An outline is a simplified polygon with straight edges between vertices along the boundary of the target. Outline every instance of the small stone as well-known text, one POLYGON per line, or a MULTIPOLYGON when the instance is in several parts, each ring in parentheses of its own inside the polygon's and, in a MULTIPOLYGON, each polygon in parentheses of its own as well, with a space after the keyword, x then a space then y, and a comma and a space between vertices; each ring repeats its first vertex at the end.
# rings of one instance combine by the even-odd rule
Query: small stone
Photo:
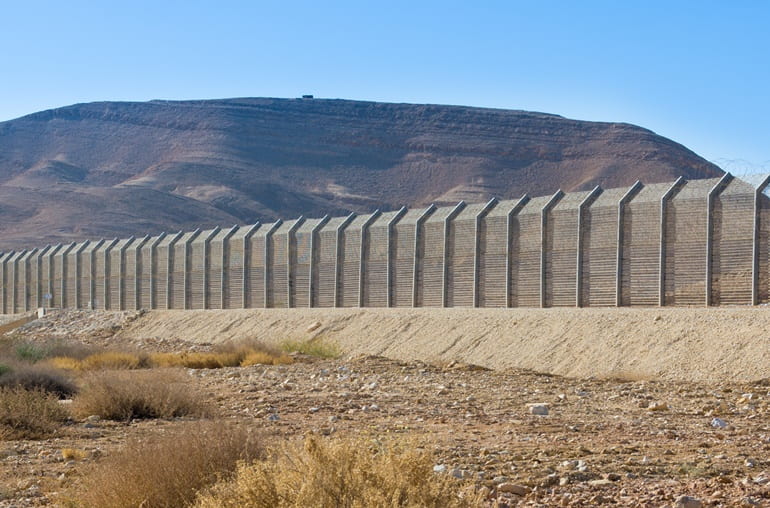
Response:
POLYGON ((270 414, 267 418, 268 421, 278 421, 280 418, 278 414, 272 413, 274 414, 270 414))
POLYGON ((614 482, 610 480, 606 479, 598 479, 596 480, 592 480, 588 482, 589 485, 595 487, 603 487, 607 486, 614 485, 614 482))
POLYGON ((99 422, 101 419, 102 418, 98 415, 91 415, 86 418, 86 421, 91 422, 99 422))
POLYGON ((682 495, 676 500, 675 504, 675 508, 703 508, 703 503, 700 499, 690 496, 682 495))
POLYGON ((669 408, 666 402, 660 401, 656 401, 654 402, 650 402, 647 408, 650 411, 665 411, 669 409, 669 408))
POLYGON ((493 482, 496 484, 499 484, 504 483, 508 481, 508 477, 504 476, 497 476, 493 478, 493 482))
POLYGON ((442 464, 438 465, 435 465, 433 468, 434 473, 445 473, 447 470, 447 466, 442 464))
POLYGON ((716 428, 723 429, 727 427, 729 425, 723 420, 716 417, 712 419, 711 424, 710 422, 711 427, 716 428))
POLYGON ((620 474, 614 473, 610 473, 608 474, 607 475, 607 479, 614 482, 620 481, 621 479, 622 478, 620 474))
POLYGON ((314 322, 307 327, 306 332, 310 333, 321 327, 321 322, 315 321, 317 322, 314 322))
POLYGON ((529 412, 533 415, 544 416, 549 414, 549 408, 548 404, 540 403, 535 403, 533 404, 529 404, 529 412))
POLYGON ((519 496, 525 496, 530 493, 531 489, 525 486, 506 482, 497 486, 498 492, 509 493, 519 496))
POLYGON ((329 423, 330 422, 333 423, 338 421, 339 419, 339 417, 335 415, 333 415, 328 418, 329 423))
POLYGON ((756 466, 756 462, 754 459, 748 458, 747 458, 744 463, 745 466, 751 468, 756 466))
POLYGON ((319 411, 320 409, 317 407, 313 407, 309 408, 309 410, 310 413, 315 413, 319 411))

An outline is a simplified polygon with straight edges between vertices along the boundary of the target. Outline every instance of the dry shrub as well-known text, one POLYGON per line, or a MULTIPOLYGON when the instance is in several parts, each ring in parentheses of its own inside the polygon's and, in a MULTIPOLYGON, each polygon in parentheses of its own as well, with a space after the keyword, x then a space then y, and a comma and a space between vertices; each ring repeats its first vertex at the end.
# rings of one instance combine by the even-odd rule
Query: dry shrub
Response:
POLYGON ((0 391, 0 440, 31 439, 40 439, 48 437, 56 431, 61 423, 67 419, 67 412, 58 402, 56 396, 41 390, 29 390, 19 387, 8 388, 2 387, 0 391))
POLYGON ((159 436, 143 441, 133 439, 122 450, 98 462, 86 476, 78 494, 74 494, 73 505, 88 507, 179 507, 188 505, 195 499, 196 493, 235 471, 238 461, 251 461, 263 456, 262 441, 255 435, 240 427, 219 422, 196 422, 177 429, 164 436, 159 436))
POLYGON ((71 357, 62 356, 58 357, 49 358, 44 362, 54 368, 65 370, 82 370, 82 361, 79 359, 71 357))
POLYGON ((328 359, 337 358, 342 355, 342 350, 337 343, 320 337, 318 337, 308 340, 285 340, 279 345, 283 351, 288 353, 295 352, 314 357, 328 359))
POLYGON ((52 368, 43 366, 23 366, 12 371, 0 375, 0 387, 11 388, 22 388, 28 390, 40 390, 51 394, 61 399, 68 398, 78 391, 76 387, 62 372, 52 368))
POLYGON ((254 365, 281 365, 293 363, 293 359, 289 355, 281 353, 274 355, 266 352, 258 351, 252 351, 254 352, 247 353, 241 362, 240 365, 244 367, 254 365))
POLYGON ((61 451, 62 458, 67 461, 71 460, 78 461, 85 459, 89 454, 85 451, 80 449, 72 448, 63 448, 61 451))
POLYGON ((432 470, 434 462, 429 454, 417 451, 414 447, 373 445, 362 440, 336 440, 324 442, 309 436, 302 447, 298 444, 286 446, 267 460, 239 465, 235 478, 220 482, 198 497, 197 506, 201 508, 270 507, 299 507, 310 506, 334 508, 339 507, 454 507, 477 506, 481 504, 481 496, 473 493, 471 485, 461 483, 448 475, 438 476, 432 470))
POLYGON ((144 366, 142 357, 136 354, 123 352, 108 351, 106 352, 93 354, 88 356, 82 360, 82 370, 126 369, 137 369, 144 366))
POLYGON ((234 367, 239 365, 241 360, 241 356, 235 353, 218 353, 196 352, 185 352, 183 353, 158 353, 150 355, 150 363, 155 366, 162 367, 181 367, 195 369, 214 369, 226 367, 234 367))
POLYGON ((185 373, 169 369, 143 370, 106 371, 93 373, 85 379, 84 385, 78 396, 73 401, 73 415, 82 418, 92 415, 97 415, 103 418, 121 421, 125 421, 135 418, 167 418, 185 416, 205 416, 210 413, 210 409, 201 396, 190 385, 192 380, 185 373))

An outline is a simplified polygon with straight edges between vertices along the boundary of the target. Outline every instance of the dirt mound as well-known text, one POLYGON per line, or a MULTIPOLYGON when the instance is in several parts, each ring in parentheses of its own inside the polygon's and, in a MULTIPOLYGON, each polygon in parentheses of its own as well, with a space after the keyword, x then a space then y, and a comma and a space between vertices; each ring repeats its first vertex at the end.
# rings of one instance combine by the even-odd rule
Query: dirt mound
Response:
POLYGON ((401 360, 421 360, 437 362, 461 361, 495 369, 520 368, 574 377, 611 377, 711 382, 727 380, 753 381, 767 376, 766 358, 770 357, 770 343, 766 331, 770 326, 770 314, 766 308, 560 309, 290 309, 208 311, 150 311, 128 324, 115 338, 125 340, 162 340, 208 343, 256 337, 267 342, 322 336, 336 341, 351 354, 373 354, 401 360))

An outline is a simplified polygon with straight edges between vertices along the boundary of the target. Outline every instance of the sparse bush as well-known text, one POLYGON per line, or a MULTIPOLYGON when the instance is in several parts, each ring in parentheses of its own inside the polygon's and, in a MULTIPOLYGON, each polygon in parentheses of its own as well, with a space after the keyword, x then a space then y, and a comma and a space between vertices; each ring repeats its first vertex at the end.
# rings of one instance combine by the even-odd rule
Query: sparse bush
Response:
POLYGON ((240 365, 244 367, 254 365, 281 365, 293 363, 293 359, 289 356, 283 353, 273 354, 260 351, 252 351, 254 352, 247 353, 241 362, 240 365))
POLYGON ((162 369, 160 370, 143 370, 106 371, 93 373, 85 380, 84 385, 79 394, 73 401, 73 415, 82 418, 93 415, 112 420, 125 421, 135 418, 167 418, 183 416, 207 416, 210 411, 203 398, 190 387, 191 379, 182 372, 172 370, 162 369))
POLYGON ((239 365, 241 360, 241 355, 234 353, 218 353, 196 352, 185 352, 183 353, 158 353, 150 355, 150 363, 155 366, 162 367, 181 367, 195 369, 214 369, 226 367, 234 367, 239 365))
POLYGON ((19 387, 0 387, 0 440, 29 439, 38 439, 45 438, 51 435, 67 417, 67 413, 58 402, 56 396, 41 390, 29 390, 19 387))
POLYGON ((11 372, 12 372, 12 368, 8 365, 1 363, 0 364, 0 377, 11 372))
POLYGON ((127 369, 136 369, 141 367, 146 363, 140 355, 130 353, 111 351, 93 354, 88 356, 82 360, 82 366, 81 370, 127 369))
POLYGON ((0 388, 22 388, 28 390, 40 390, 52 394, 58 398, 63 399, 71 397, 77 390, 76 386, 65 376, 60 372, 55 369, 37 366, 24 366, 13 371, 0 375, 0 388))
POLYGON ((48 353, 48 349, 43 345, 31 342, 21 342, 16 344, 14 350, 16 357, 20 360, 31 363, 35 363, 46 357, 48 353))
POLYGON ((283 351, 288 353, 292 352, 296 352, 310 356, 329 359, 333 358, 337 358, 343 353, 338 344, 320 337, 317 337, 310 340, 301 341, 297 340, 285 340, 279 345, 283 351))
POLYGON ((63 448, 61 451, 62 458, 65 460, 72 460, 79 461, 85 459, 88 455, 86 451, 80 449, 72 448, 63 448))
POLYGON ((146 441, 132 440, 122 450, 98 462, 86 476, 79 493, 74 494, 73 505, 88 507, 178 507, 188 505, 194 501, 197 492, 230 475, 236 468, 239 461, 251 461, 263 456, 263 445, 258 436, 239 427, 218 422, 197 422, 182 427, 165 436, 158 436, 146 441))
POLYGON ((320 507, 453 507, 477 506, 481 504, 481 496, 473 493, 470 486, 461 483, 448 475, 436 476, 432 469, 433 463, 429 454, 420 452, 413 447, 385 446, 358 440, 335 440, 325 442, 309 436, 303 445, 289 445, 276 452, 267 460, 239 465, 235 478, 221 482, 198 496, 197 508, 278 507, 315 506, 320 507))

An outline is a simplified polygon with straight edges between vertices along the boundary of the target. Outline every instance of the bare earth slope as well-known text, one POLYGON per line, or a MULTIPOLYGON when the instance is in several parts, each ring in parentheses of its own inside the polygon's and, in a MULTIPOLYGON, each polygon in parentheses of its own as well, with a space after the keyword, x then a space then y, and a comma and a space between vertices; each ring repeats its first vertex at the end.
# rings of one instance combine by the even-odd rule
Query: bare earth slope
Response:
POLYGON ((768 377, 767 360, 770 356, 770 341, 766 332, 770 327, 770 314, 766 308, 694 308, 652 309, 281 309, 233 311, 151 311, 128 325, 117 337, 123 340, 154 340, 208 343, 257 337, 268 342, 319 336, 339 342, 344 350, 354 354, 374 354, 405 361, 415 360, 441 362, 462 361, 496 369, 520 368, 572 377, 633 377, 682 381, 717 382, 728 380, 753 381, 768 377))
POLYGON ((307 100, 245 98, 203 101, 130 103, 110 102, 81 104, 37 113, 0 124, 0 222, 3 234, 2 249, 42 245, 48 242, 138 234, 310 215, 339 214, 458 201, 481 202, 493 197, 508 198, 590 188, 598 184, 607 187, 630 185, 638 179, 648 183, 673 180, 677 177, 704 178, 721 174, 721 170, 684 147, 643 128, 625 124, 576 121, 550 114, 453 106, 398 104, 317 99, 307 100))

